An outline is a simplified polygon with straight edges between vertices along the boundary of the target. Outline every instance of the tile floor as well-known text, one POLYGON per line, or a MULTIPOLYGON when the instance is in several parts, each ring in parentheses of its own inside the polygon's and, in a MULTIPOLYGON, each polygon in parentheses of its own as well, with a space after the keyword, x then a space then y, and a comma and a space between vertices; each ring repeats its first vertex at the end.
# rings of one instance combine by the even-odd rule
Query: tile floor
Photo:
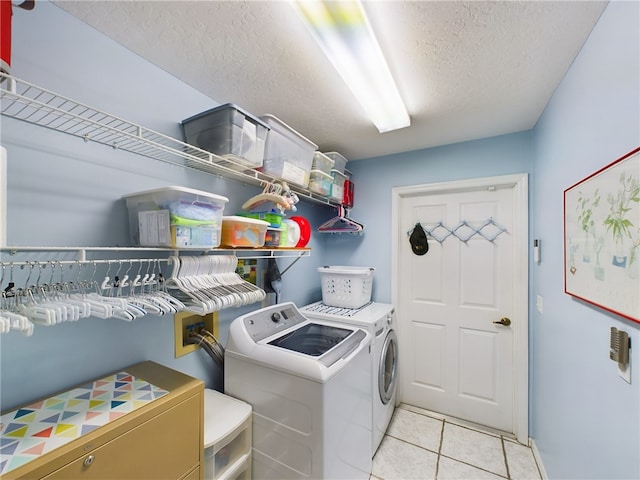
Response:
POLYGON ((498 434, 477 430, 451 419, 439 418, 432 413, 412 406, 401 404, 396 409, 385 436, 373 460, 373 470, 370 480, 408 480, 412 479, 451 480, 491 479, 542 480, 531 449, 507 437, 498 434))

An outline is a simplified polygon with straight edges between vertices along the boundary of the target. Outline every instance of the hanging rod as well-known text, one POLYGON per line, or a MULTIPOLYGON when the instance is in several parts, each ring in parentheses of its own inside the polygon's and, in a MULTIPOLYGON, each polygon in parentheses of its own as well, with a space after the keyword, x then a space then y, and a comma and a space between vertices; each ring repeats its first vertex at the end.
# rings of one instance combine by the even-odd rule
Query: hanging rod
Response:
POLYGON ((71 266, 78 265, 83 265, 106 264, 110 265, 132 263, 144 263, 169 262, 169 259, 153 258, 146 258, 142 259, 105 259, 83 260, 45 260, 23 261, 6 261, 0 260, 0 268, 11 267, 39 267, 46 268, 46 266, 53 266, 67 265, 71 266))
POLYGON ((309 257, 311 254, 311 248, 265 248, 237 249, 217 248, 206 250, 192 249, 194 250, 187 250, 164 248, 142 247, 56 247, 34 246, 8 246, 0 248, 0 252, 6 251, 12 256, 22 252, 78 252, 78 261, 87 261, 86 256, 87 252, 155 252, 170 253, 177 256, 181 253, 186 254, 192 254, 200 252, 203 254, 234 254, 239 258, 250 259, 273 258, 292 258, 309 257))

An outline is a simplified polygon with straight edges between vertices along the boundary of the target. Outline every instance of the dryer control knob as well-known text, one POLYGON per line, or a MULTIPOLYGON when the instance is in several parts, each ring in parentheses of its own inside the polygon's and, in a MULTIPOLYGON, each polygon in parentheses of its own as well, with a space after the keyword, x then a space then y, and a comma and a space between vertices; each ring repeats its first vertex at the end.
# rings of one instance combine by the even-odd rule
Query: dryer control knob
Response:
POLYGON ((275 312, 271 315, 271 319, 274 323, 278 323, 279 322, 281 318, 281 314, 279 312, 275 312))

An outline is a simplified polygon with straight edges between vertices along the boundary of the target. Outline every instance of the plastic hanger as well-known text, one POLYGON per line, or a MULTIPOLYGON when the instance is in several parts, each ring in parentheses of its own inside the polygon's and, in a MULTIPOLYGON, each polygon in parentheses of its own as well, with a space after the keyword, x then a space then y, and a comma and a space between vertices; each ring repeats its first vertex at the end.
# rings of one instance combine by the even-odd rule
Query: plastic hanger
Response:
POLYGON ((270 202, 274 203, 278 207, 283 210, 291 210, 293 206, 297 201, 297 196, 294 196, 290 191, 287 185, 272 184, 267 183, 262 193, 252 197, 242 205, 242 210, 252 210, 265 203, 270 202), (283 194, 284 191, 287 195, 283 194))
POLYGON ((338 207, 338 212, 336 216, 320 225, 317 229, 319 232, 330 233, 362 233, 366 225, 364 225, 351 219, 346 216, 346 211, 344 207, 340 205, 338 207))

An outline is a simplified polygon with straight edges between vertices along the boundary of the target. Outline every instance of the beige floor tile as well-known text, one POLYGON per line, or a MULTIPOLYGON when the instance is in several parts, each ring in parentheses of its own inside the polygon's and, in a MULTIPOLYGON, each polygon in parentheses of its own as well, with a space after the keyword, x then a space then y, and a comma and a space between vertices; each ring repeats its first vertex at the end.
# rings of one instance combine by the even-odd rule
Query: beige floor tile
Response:
POLYGON ((504 477, 499 476, 481 469, 475 467, 443 456, 441 456, 438 465, 437 480, 504 480, 504 477))
POLYGON ((395 411, 386 433, 397 438, 432 451, 438 454, 441 437, 443 422, 427 416, 398 408, 395 411))
POLYGON ((524 445, 509 441, 505 441, 504 443, 508 467, 509 468, 510 478, 514 480, 540 480, 541 478, 532 450, 524 445))
POLYGON ((394 438, 389 436, 385 436, 373 460, 373 468, 372 475, 378 478, 386 480, 420 480, 435 479, 437 454, 394 438))
POLYGON ((492 436, 467 428, 462 427, 445 422, 441 451, 441 454, 468 464, 474 465, 499 475, 506 477, 507 473, 502 446, 502 440, 498 437, 492 436))

